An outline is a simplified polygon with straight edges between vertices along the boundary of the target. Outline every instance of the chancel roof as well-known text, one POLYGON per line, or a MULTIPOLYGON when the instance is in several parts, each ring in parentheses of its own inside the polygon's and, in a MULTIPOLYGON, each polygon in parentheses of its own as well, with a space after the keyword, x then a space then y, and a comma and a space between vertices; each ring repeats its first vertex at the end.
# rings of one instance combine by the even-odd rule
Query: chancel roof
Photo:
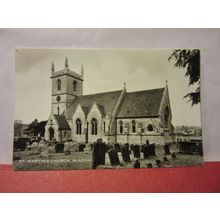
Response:
POLYGON ((147 117, 158 116, 161 102, 165 88, 158 88, 160 89, 156 89, 133 92, 126 93, 122 103, 121 104, 117 113, 116 118, 122 118, 143 117, 147 117))

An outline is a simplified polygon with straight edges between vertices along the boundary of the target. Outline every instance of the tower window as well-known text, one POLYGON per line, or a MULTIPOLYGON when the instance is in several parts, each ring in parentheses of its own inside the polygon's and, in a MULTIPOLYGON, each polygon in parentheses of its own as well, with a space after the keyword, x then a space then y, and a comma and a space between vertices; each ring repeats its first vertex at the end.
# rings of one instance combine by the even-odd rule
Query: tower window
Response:
POLYGON ((59 78, 57 81, 57 90, 61 90, 61 80, 59 78))
POLYGON ((119 129, 121 135, 123 132, 123 122, 121 120, 119 123, 119 129))
POLYGON ((105 129, 106 131, 105 127, 105 125, 106 127, 105 122, 103 122, 103 129, 105 134, 105 129))
POLYGON ((77 119, 76 122, 76 134, 81 134, 82 132, 82 124, 80 119, 77 119))
POLYGON ((91 122, 91 134, 93 135, 97 135, 97 121, 94 117, 91 122))
POLYGON ((134 120, 132 122, 132 133, 135 133, 136 131, 136 124, 134 120))
POLYGON ((73 83, 73 91, 77 91, 77 82, 75 80, 73 83))

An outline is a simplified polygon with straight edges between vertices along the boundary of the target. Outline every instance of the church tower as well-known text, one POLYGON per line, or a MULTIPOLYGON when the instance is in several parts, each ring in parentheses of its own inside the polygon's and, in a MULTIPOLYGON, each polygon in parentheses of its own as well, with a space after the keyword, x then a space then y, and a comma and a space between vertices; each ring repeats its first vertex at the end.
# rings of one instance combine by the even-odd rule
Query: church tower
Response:
POLYGON ((55 71, 55 67, 53 61, 52 63, 51 70, 52 88, 52 97, 51 110, 53 114, 60 115, 63 113, 72 102, 75 98, 75 97, 83 95, 83 80, 84 74, 83 65, 81 68, 81 73, 79 74, 69 69, 68 60, 66 56, 65 63, 65 69, 57 71, 55 71))

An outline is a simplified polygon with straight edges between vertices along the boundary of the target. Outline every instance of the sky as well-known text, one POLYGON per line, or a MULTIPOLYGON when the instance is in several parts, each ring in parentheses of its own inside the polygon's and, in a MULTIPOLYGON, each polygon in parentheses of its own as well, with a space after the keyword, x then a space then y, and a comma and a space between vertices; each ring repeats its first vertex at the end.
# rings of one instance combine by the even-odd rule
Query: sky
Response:
POLYGON ((174 49, 81 49, 80 49, 17 49, 15 52, 15 80, 16 98, 15 107, 15 119, 24 121, 22 123, 31 123, 36 117, 39 121, 48 119, 51 109, 51 89, 52 83, 50 78, 51 72, 51 63, 54 62, 55 67, 55 71, 64 69, 65 57, 68 57, 69 68, 77 73, 80 73, 82 63, 84 67, 84 76, 83 95, 118 90, 123 89, 124 83, 126 83, 126 88, 128 92, 152 89, 164 87, 167 79, 171 106, 172 115, 173 117, 172 122, 174 126, 181 125, 190 125, 201 126, 200 109, 200 105, 191 106, 187 99, 183 99, 184 95, 195 89, 195 86, 188 87, 188 79, 184 75, 184 69, 180 69, 174 66, 174 62, 169 62, 168 58, 174 49))

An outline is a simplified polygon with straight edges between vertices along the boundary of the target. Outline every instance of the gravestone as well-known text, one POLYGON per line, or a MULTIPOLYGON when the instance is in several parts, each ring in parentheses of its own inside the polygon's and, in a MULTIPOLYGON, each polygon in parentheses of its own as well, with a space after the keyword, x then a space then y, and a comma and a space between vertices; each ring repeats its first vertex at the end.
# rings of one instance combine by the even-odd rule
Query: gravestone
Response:
POLYGON ((99 165, 105 165, 105 144, 100 141, 101 140, 97 141, 99 140, 96 141, 98 142, 93 144, 92 157, 92 169, 97 169, 95 168, 99 165))
POLYGON ((156 164, 159 169, 161 166, 161 162, 158 158, 158 160, 156 160, 156 164))
POLYGON ((155 144, 150 144, 148 145, 149 147, 149 152, 150 156, 156 156, 155 149, 155 144))
POLYGON ((120 146, 117 142, 114 146, 114 150, 117 150, 115 151, 120 152, 120 146))
POLYGON ((133 152, 134 158, 140 158, 140 146, 138 145, 134 145, 133 148, 133 152))
POLYGON ((56 153, 63 153, 64 151, 64 144, 60 143, 57 143, 55 146, 56 153))
POLYGON ((83 152, 85 147, 87 146, 84 144, 79 144, 78 150, 79 152, 83 152))
POLYGON ((44 150, 45 146, 46 146, 44 140, 40 140, 39 144, 38 142, 38 147, 42 150, 44 150))
POLYGON ((43 149, 45 150, 41 151, 41 156, 39 157, 44 158, 48 158, 49 156, 49 151, 47 149, 43 149))
POLYGON ((69 155, 70 154, 71 146, 70 142, 68 140, 66 143, 65 141, 64 148, 64 153, 65 155, 69 155))
POLYGON ((200 156, 203 156, 203 152, 202 143, 198 143, 200 144, 197 144, 197 149, 200 156))
POLYGON ((148 163, 147 166, 147 168, 153 168, 152 163, 148 163))
POLYGON ((173 152, 171 156, 173 158, 171 159, 176 159, 177 158, 175 153, 173 152))
POLYGON ((120 165, 119 157, 118 156, 118 152, 114 149, 110 150, 109 149, 108 153, 110 161, 112 166, 115 166, 120 165))
POLYGON ((146 139, 146 145, 149 145, 150 144, 148 139, 147 141, 146 139))
POLYGON ((131 161, 130 158, 129 150, 129 146, 127 145, 125 145, 121 147, 121 153, 123 160, 123 161, 127 163, 131 161))
POLYGON ((139 151, 144 152, 144 147, 147 145, 142 145, 140 146, 141 150, 139 151))
POLYGON ((164 147, 164 154, 166 155, 170 155, 171 154, 170 151, 169 144, 165 144, 164 147))
POLYGON ((140 168, 140 162, 137 160, 136 159, 133 163, 133 168, 140 168))
POLYGON ((85 145, 84 152, 90 152, 91 150, 91 145, 92 144, 88 143, 86 144, 85 145))
POLYGON ((133 152, 134 144, 131 144, 130 147, 130 152, 133 152))
POLYGON ((146 146, 145 144, 143 151, 143 155, 144 159, 148 159, 150 155, 150 151, 149 146, 146 146))
POLYGON ((165 158, 164 156, 163 161, 165 162, 169 162, 169 161, 166 156, 165 158))

